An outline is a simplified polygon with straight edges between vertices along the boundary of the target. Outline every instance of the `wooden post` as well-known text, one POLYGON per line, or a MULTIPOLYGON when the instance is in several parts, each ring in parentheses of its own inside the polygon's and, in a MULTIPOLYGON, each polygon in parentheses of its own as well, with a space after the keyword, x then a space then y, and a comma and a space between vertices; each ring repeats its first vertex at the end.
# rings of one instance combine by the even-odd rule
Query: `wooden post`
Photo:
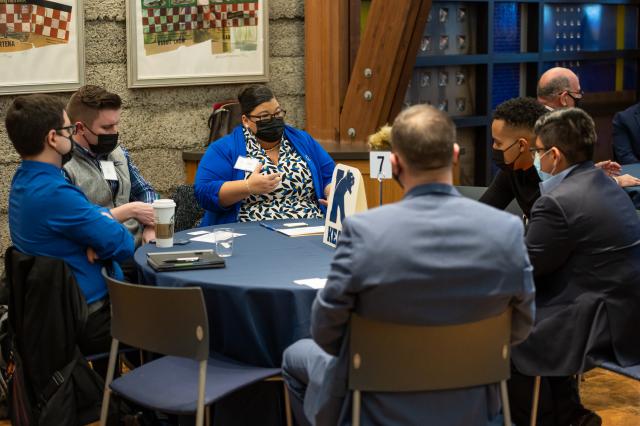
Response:
POLYGON ((350 36, 349 27, 349 12, 350 0, 305 0, 305 63, 306 97, 305 101, 306 111, 306 130, 319 141, 339 141, 340 113, 349 78, 349 40, 350 36))
POLYGON ((398 93, 404 93, 411 75, 409 68, 413 68, 419 45, 419 37, 424 29, 431 4, 431 0, 396 0, 392 1, 372 1, 365 33, 361 41, 345 98, 340 119, 340 141, 345 142, 362 142, 381 125, 393 118, 390 112, 400 110, 393 105, 398 103, 398 93))

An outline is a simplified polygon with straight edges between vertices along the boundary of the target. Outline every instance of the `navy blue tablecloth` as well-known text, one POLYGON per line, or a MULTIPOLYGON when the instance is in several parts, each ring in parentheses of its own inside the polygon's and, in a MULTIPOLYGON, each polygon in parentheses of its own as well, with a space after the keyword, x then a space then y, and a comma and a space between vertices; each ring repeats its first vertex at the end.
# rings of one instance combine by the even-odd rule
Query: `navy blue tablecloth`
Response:
MULTIPOLYGON (((268 367, 280 367, 283 350, 298 339, 309 337, 310 313, 316 290, 293 283, 294 280, 309 278, 326 278, 335 251, 322 243, 322 236, 292 238, 268 229, 254 222, 226 225, 220 227, 232 227, 236 233, 247 235, 235 238, 232 257, 226 258, 226 268, 156 273, 147 263, 146 256, 147 252, 155 252, 215 248, 214 244, 194 242, 166 249, 157 248, 154 244, 145 245, 136 251, 135 260, 141 273, 141 283, 163 286, 200 286, 203 290, 209 320, 211 351, 254 365, 268 367)), ((311 226, 322 225, 322 220, 295 220, 307 223, 311 226)), ((176 233, 176 240, 194 237, 186 234, 191 231, 176 233)), ((289 220, 268 223, 294 222, 289 220)), ((201 228, 210 231, 217 227, 201 228)))
MULTIPOLYGON (((623 189, 628 193, 634 204, 637 210, 640 210, 640 186, 635 186, 631 187, 626 187, 623 189)), ((624 165, 623 164, 621 174, 629 174, 637 178, 640 178, 640 163, 624 165)))

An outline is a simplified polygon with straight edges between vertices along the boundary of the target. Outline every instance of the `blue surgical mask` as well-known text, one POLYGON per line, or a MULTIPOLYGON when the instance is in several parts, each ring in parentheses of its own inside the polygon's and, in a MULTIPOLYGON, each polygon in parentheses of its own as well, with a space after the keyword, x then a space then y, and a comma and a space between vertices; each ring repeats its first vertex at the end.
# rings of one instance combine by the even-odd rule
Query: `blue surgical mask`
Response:
POLYGON ((553 176, 549 173, 545 172, 541 170, 541 158, 548 153, 548 151, 543 154, 541 156, 539 152, 535 152, 534 163, 534 167, 535 167, 540 178, 542 182, 549 179, 553 176))

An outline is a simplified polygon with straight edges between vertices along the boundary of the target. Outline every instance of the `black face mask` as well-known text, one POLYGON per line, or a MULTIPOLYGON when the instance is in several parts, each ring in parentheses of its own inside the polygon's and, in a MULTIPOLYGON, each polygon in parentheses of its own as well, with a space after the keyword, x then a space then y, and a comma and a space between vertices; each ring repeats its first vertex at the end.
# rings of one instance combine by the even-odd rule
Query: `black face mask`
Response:
POLYGON ((280 141, 284 132, 285 126, 283 118, 274 118, 270 121, 265 123, 260 121, 256 123, 257 128, 256 137, 261 140, 267 142, 275 142, 280 141))
POLYGON ((492 149, 492 158, 498 168, 502 170, 506 170, 513 169, 513 165, 519 156, 520 156, 521 152, 518 155, 514 161, 510 163, 506 163, 504 157, 504 152, 508 150, 514 146, 519 141, 517 140, 504 150, 492 149))
POLYGON ((106 155, 110 153, 117 147, 118 143, 118 139, 119 133, 113 134, 101 134, 96 136, 98 141, 97 145, 89 144, 89 148, 93 154, 98 155, 106 155))

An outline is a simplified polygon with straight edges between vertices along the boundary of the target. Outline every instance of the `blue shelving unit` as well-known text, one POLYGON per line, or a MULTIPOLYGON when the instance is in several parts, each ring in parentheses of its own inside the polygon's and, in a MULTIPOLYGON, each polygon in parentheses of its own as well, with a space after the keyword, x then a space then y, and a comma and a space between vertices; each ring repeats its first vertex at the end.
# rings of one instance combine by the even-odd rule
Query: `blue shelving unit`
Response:
MULTIPOLYGON (((460 3, 434 1, 432 5, 432 20, 439 18, 439 8, 447 8, 450 20, 456 19, 455 12, 461 7, 475 15, 467 17, 472 20, 472 46, 459 49, 470 51, 457 54, 451 52, 456 34, 449 34, 447 48, 439 51, 437 44, 446 30, 451 30, 451 24, 428 23, 424 35, 430 31, 432 50, 418 55, 415 66, 417 70, 431 70, 434 83, 439 70, 469 69, 475 71, 474 111, 466 110, 463 116, 452 108, 450 99, 447 105, 458 128, 473 129, 475 134, 474 184, 487 185, 494 175, 491 160, 491 111, 502 101, 520 95, 535 96, 537 79, 544 71, 554 66, 568 66, 580 76, 583 89, 588 93, 633 92, 639 100, 638 68, 640 60, 640 46, 638 32, 640 1, 603 0, 596 3, 586 3, 581 1, 485 0, 468 0, 460 3)), ((420 91, 420 78, 414 77, 411 90, 414 94, 420 91)), ((410 95, 412 103, 425 101, 417 95, 410 95)), ((586 110, 590 106, 586 97, 586 110)))

